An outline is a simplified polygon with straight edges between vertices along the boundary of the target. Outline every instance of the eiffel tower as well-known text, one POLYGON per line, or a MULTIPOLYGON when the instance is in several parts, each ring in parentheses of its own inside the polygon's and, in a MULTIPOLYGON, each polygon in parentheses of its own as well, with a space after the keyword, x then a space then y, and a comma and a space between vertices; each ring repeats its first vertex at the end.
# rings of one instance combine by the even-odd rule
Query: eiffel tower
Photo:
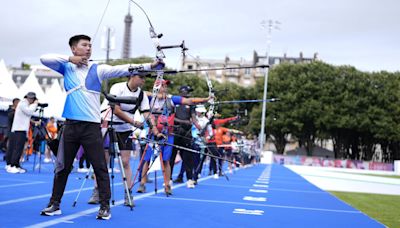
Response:
POLYGON ((131 25, 133 21, 132 17, 130 14, 130 3, 129 1, 129 6, 128 13, 125 17, 124 21, 125 25, 123 42, 122 59, 126 59, 130 58, 131 50, 131 25))

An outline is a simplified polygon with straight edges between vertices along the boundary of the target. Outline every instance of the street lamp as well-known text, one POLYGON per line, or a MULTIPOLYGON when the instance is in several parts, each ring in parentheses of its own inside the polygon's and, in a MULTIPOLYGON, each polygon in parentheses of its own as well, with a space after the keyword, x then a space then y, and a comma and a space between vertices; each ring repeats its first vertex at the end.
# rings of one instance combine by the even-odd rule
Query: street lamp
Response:
MULTIPOLYGON (((268 28, 267 39, 267 49, 266 53, 265 60, 266 64, 270 66, 269 62, 270 44, 271 44, 272 30, 275 29, 279 30, 279 25, 282 24, 278 21, 268 20, 268 26, 266 21, 264 19, 261 23, 261 24, 264 29, 268 28)), ((261 126, 260 139, 259 137, 260 143, 260 149, 262 150, 264 149, 264 145, 266 140, 264 128, 265 128, 266 108, 266 103, 268 102, 263 102, 262 105, 262 111, 261 126)), ((270 67, 266 68, 265 67, 264 83, 263 100, 266 101, 267 97, 268 76, 269 68, 270 67)))

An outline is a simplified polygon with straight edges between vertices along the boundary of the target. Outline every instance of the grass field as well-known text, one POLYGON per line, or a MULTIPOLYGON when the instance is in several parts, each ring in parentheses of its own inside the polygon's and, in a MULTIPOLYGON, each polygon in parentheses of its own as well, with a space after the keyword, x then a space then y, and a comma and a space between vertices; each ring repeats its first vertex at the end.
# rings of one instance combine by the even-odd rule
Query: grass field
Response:
POLYGON ((393 195, 371 194, 361 193, 339 192, 331 191, 331 193, 343 201, 349 204, 371 217, 391 228, 400 227, 400 195, 393 195))

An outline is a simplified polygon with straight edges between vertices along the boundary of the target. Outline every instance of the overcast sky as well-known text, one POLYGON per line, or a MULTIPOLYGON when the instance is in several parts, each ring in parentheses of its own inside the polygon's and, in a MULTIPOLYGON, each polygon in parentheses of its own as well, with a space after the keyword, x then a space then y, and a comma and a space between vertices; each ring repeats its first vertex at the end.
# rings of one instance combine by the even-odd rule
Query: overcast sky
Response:
MULTIPOLYGON (((197 0, 137 0, 150 17, 156 32, 165 34, 159 43, 163 45, 178 44, 184 39, 190 54, 204 58, 222 59, 227 55, 232 59, 241 59, 252 60, 253 49, 263 56, 267 49, 267 30, 262 28, 261 21, 271 19, 281 21, 280 30, 272 31, 271 56, 282 56, 284 52, 289 56, 298 56, 301 51, 305 57, 312 57, 316 51, 320 59, 333 65, 352 65, 363 71, 400 71, 400 0, 336 0, 332 1, 314 0, 197 0)), ((0 59, 4 59, 7 65, 19 66, 22 61, 31 64, 38 64, 40 54, 51 53, 70 54, 68 40, 70 36, 83 33, 93 37, 108 0, 0 0, 1 5, 0 10, 0 59)), ((123 20, 128 11, 128 0, 112 0, 101 24, 100 31, 93 40, 93 59, 105 59, 105 51, 100 48, 103 27, 110 26, 115 30, 116 47, 111 53, 111 58, 121 58, 124 25, 123 20)), ((134 21, 132 27, 132 57, 143 55, 154 56, 154 46, 149 38, 148 25, 144 15, 132 4, 131 11, 134 21)), ((165 51, 167 66, 175 68, 179 67, 180 56, 178 50, 165 51)))

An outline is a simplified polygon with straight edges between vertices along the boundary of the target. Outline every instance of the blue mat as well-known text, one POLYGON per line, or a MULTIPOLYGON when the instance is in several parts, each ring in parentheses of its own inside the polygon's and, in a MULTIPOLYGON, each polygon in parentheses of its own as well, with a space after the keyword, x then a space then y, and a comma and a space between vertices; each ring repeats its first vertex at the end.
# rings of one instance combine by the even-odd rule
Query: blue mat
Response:
MULTIPOLYGON (((281 165, 257 165, 237 170, 232 174, 228 174, 229 182, 223 176, 216 180, 210 176, 202 177, 195 189, 187 189, 185 184, 173 185, 173 196, 167 197, 163 192, 161 171, 157 175, 157 184, 158 194, 154 193, 154 183, 147 185, 147 193, 143 194, 134 193, 136 207, 132 211, 127 207, 123 207, 123 187, 120 174, 116 174, 114 181, 114 194, 115 204, 112 208, 112 218, 108 221, 101 221, 94 219, 99 207, 86 203, 92 193, 93 181, 88 179, 80 196, 76 207, 71 207, 74 201, 85 176, 84 174, 74 172, 70 175, 61 207, 63 213, 61 216, 49 217, 39 216, 40 212, 48 202, 52 188, 53 164, 42 164, 40 173, 32 170, 34 164, 30 161, 23 164, 29 171, 25 174, 7 174, 4 169, 4 163, 0 163, 0 207, 1 219, 0 227, 39 227, 54 226, 61 227, 65 226, 96 227, 129 227, 140 225, 151 227, 159 226, 166 227, 337 227, 384 227, 383 225, 324 191, 311 184, 295 173, 281 165)), ((131 163, 135 174, 138 160, 131 163)), ((180 165, 176 165, 174 174, 179 171, 180 165)), ((153 179, 155 174, 150 174, 153 179)))

